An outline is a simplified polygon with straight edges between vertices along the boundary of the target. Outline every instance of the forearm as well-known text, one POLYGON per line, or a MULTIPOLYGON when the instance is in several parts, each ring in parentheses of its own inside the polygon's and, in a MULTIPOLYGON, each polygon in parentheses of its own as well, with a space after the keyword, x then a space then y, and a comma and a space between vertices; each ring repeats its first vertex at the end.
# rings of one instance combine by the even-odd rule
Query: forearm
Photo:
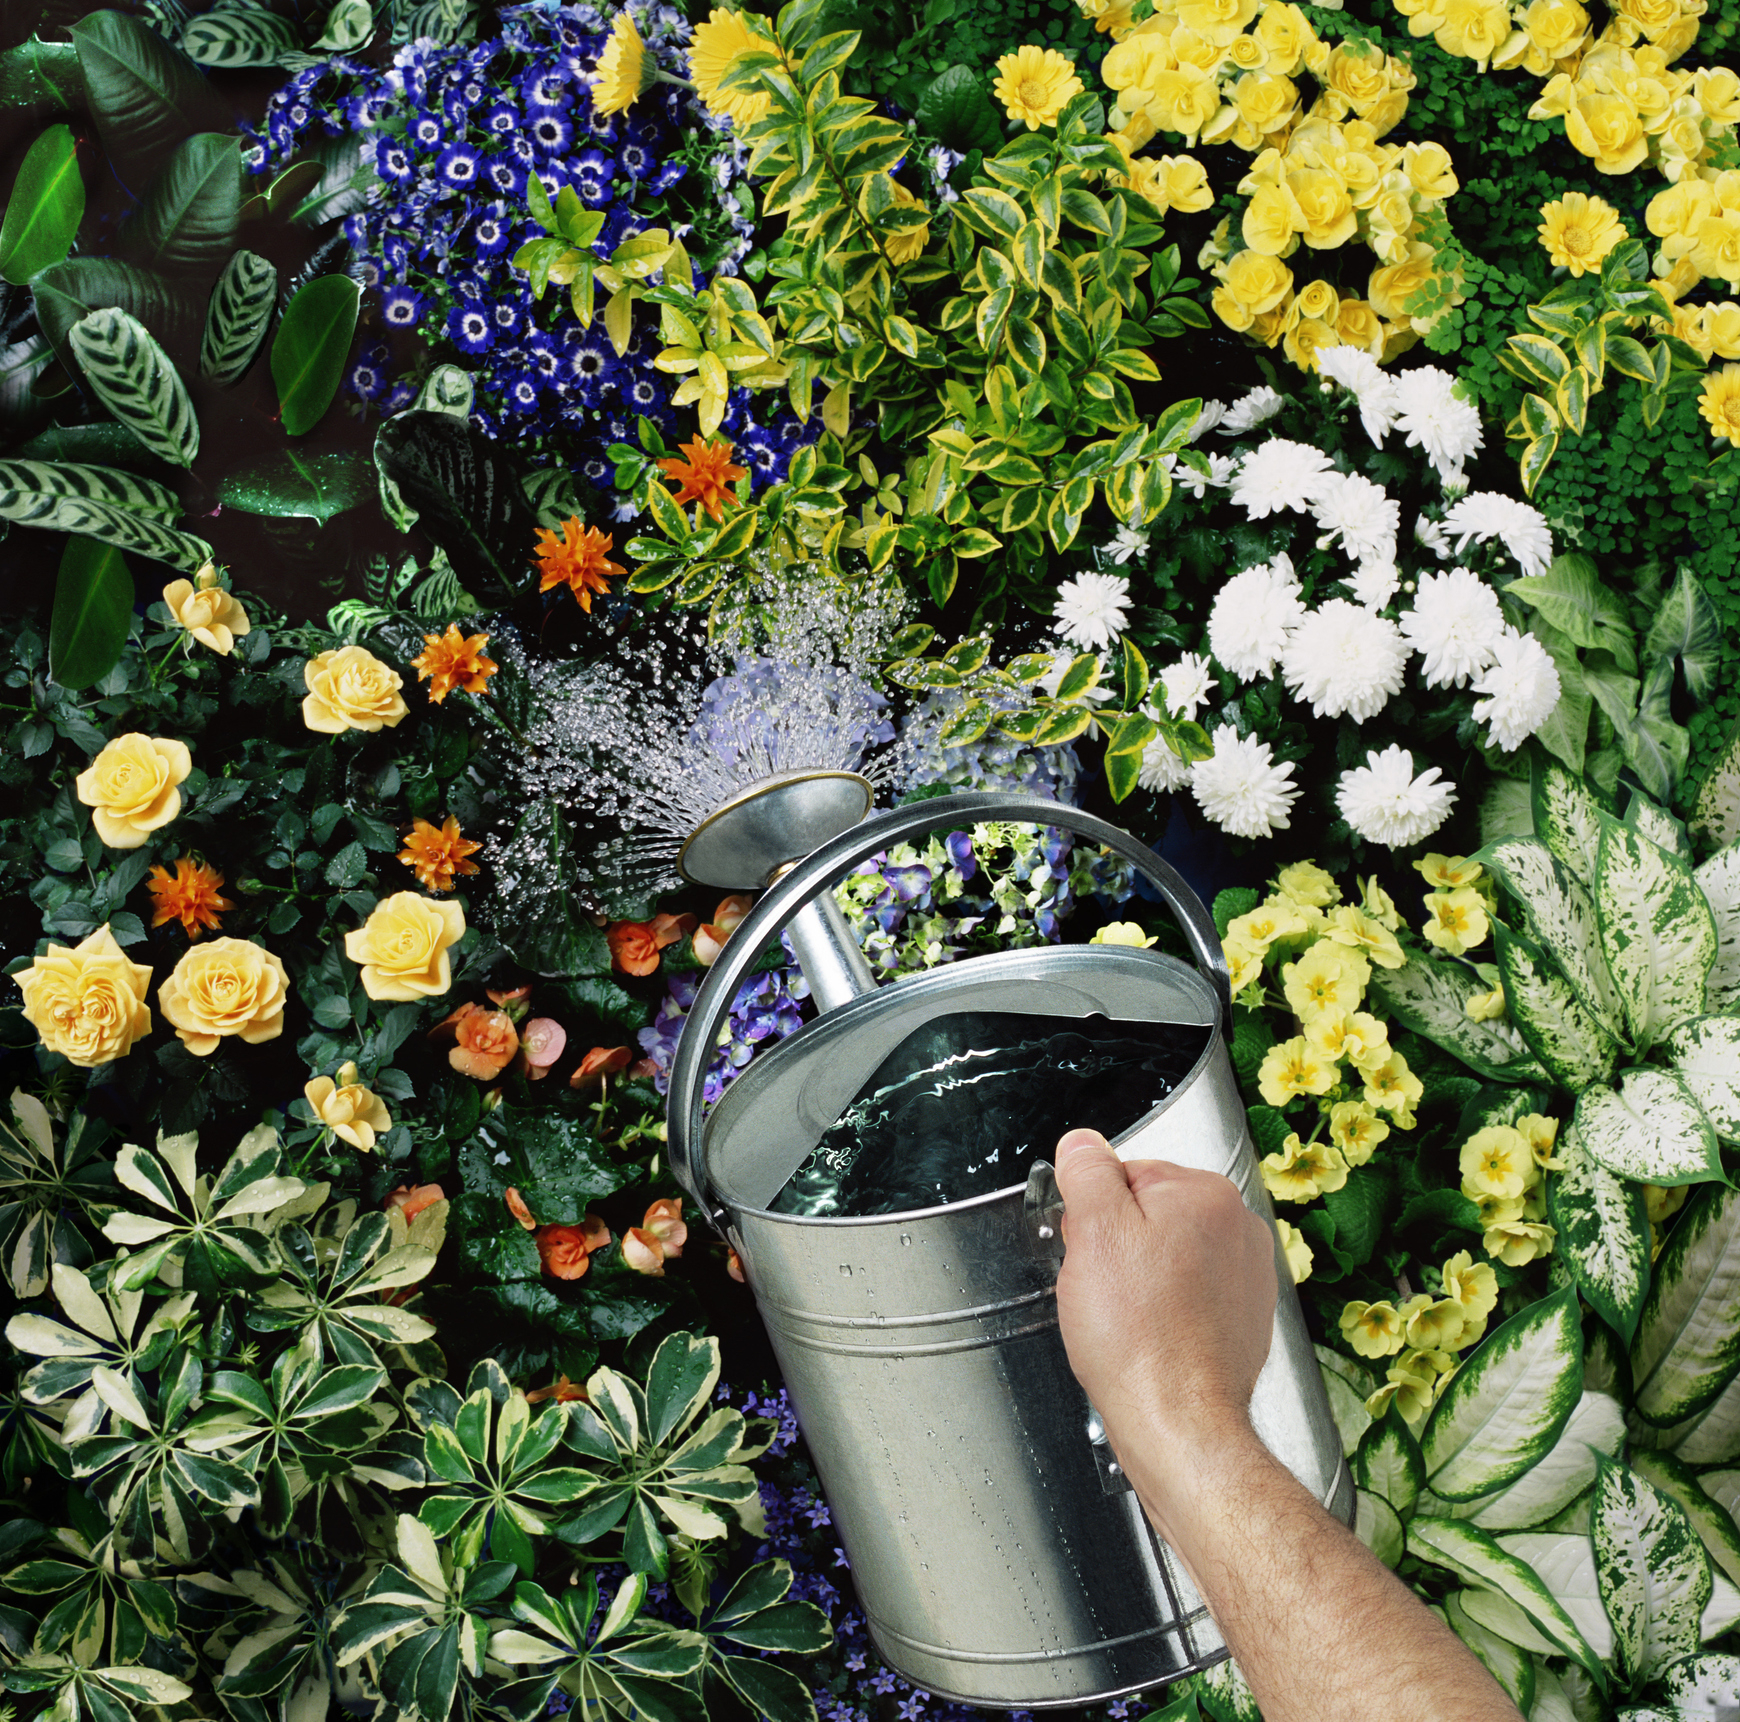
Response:
POLYGON ((1187 1488, 1170 1476, 1166 1488, 1137 1450, 1126 1468, 1156 1527, 1183 1560, 1269 1722, 1397 1722, 1518 1722, 1518 1713, 1491 1676, 1462 1642, 1246 1432, 1215 1444, 1193 1468, 1187 1488))

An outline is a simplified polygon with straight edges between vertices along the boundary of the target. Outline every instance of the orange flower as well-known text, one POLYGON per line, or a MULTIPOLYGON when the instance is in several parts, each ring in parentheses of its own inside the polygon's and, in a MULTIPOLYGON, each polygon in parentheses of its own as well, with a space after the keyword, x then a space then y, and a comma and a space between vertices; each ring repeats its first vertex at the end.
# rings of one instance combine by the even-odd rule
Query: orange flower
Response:
MULTIPOLYGON (((558 1404, 587 1400, 587 1394, 582 1386, 571 1381, 563 1372, 551 1386, 528 1391, 525 1396, 528 1403, 533 1404, 553 1398, 558 1404)), ((627 18, 625 13, 620 17, 627 18)))
POLYGON ((537 1223, 517 1188, 510 1187, 505 1191, 504 1200, 506 1205, 519 1224, 528 1231, 536 1231, 537 1223))
POLYGON ((493 1004, 508 1010, 512 1014, 516 1014, 515 1007, 523 1005, 530 997, 533 987, 528 983, 515 988, 499 990, 486 989, 486 996, 493 1004))
POLYGON ((152 867, 147 885, 155 910, 152 926, 158 927, 172 920, 180 920, 189 938, 197 938, 202 929, 217 930, 220 926, 220 912, 235 908, 234 903, 219 894, 225 878, 215 870, 187 855, 176 860, 174 874, 160 865, 152 867))
POLYGON ((617 922, 607 929, 607 942, 612 954, 613 967, 629 975, 644 976, 653 973, 659 966, 658 952, 681 939, 696 927, 696 917, 689 914, 678 916, 661 913, 647 923, 617 922))
POLYGON ((737 505, 738 499, 730 488, 736 481, 748 476, 748 470, 732 462, 733 443, 721 437, 712 443, 696 440, 679 446, 688 458, 687 462, 671 457, 656 463, 668 477, 678 480, 681 486, 674 499, 679 506, 690 501, 699 501, 714 522, 721 522, 723 507, 737 505))
POLYGON ((632 1055, 629 1047, 604 1048, 595 1046, 588 1051, 570 1081, 571 1088, 584 1089, 601 1083, 604 1077, 620 1071, 627 1066, 632 1055))
POLYGON ((413 1187, 401 1185, 390 1192, 384 1200, 383 1209, 389 1212, 398 1209, 407 1223, 414 1220, 422 1211, 445 1199, 443 1189, 438 1183, 413 1187))
POLYGON ((728 1246, 726 1267, 729 1276, 739 1283, 746 1283, 746 1276, 743 1269, 741 1259, 736 1249, 728 1246))
POLYGON ((424 635, 426 650, 411 662, 421 680, 430 680, 429 699, 438 704, 457 686, 474 695, 487 694, 487 679, 496 672, 498 666, 482 654, 489 635, 462 636, 456 623, 450 623, 443 635, 424 635))
POLYGON ((665 1256, 660 1240, 644 1229, 639 1227, 628 1230, 622 1241, 623 1256, 628 1265, 638 1272, 653 1277, 663 1277, 665 1256))
POLYGON ((721 953, 729 936, 747 915, 751 906, 750 896, 741 894, 728 897, 719 904, 712 922, 703 925, 695 931, 693 945, 695 957, 704 967, 711 967, 721 953))
POLYGON ((546 1225, 535 1230, 534 1241, 545 1272, 558 1279, 577 1280, 585 1276, 589 1268, 589 1256, 610 1243, 610 1234, 603 1221, 593 1214, 588 1214, 581 1225, 546 1225))
POLYGON ((491 1081, 504 1070, 519 1050, 519 1036, 511 1018, 505 1012, 484 1010, 474 1004, 456 1025, 456 1045, 449 1051, 449 1062, 453 1068, 480 1081, 491 1081))
POLYGON ((451 890, 456 875, 476 875, 479 867, 467 858, 481 849, 481 844, 462 837, 456 816, 449 814, 439 828, 420 818, 414 819, 412 831, 404 840, 405 845, 395 858, 413 870, 418 882, 426 889, 439 894, 451 890))
POLYGON ((578 518, 572 517, 564 522, 560 533, 539 528, 534 558, 540 570, 540 593, 566 584, 584 611, 590 612, 593 593, 609 596, 608 579, 625 577, 626 568, 607 559, 614 537, 582 526, 578 518))
POLYGON ((679 1258, 687 1236, 687 1228, 682 1216, 682 1203, 680 1198, 666 1198, 652 1202, 643 1218, 643 1229, 659 1240, 666 1258, 679 1258))

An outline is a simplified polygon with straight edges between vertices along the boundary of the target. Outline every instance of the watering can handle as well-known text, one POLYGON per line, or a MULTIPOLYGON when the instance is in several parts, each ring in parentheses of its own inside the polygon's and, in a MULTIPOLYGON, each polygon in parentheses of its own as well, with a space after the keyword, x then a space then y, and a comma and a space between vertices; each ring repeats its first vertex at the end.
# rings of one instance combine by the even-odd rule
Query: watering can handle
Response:
POLYGON ((1096 842, 1128 862, 1155 887, 1172 912, 1193 951, 1199 971, 1215 990, 1227 1032, 1232 1028, 1230 979, 1216 928, 1204 905, 1173 867, 1121 829, 1093 815, 1050 800, 1017 794, 969 792, 918 802, 871 816, 822 845, 779 877, 738 927, 698 992, 676 1050, 667 1097, 668 1145, 673 1174, 710 1217, 717 1219, 717 1205, 708 1192, 703 1135, 705 1073, 718 1033, 745 978, 779 931, 800 909, 829 889, 844 870, 893 843, 937 829, 958 829, 993 821, 1020 822, 1061 829, 1096 842))

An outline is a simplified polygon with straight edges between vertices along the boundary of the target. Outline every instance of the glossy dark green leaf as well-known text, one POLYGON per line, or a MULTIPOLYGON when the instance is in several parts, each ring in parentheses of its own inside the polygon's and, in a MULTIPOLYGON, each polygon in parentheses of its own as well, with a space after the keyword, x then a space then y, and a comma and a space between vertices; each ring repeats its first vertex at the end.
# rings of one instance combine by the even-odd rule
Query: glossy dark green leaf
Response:
POLYGON ((71 30, 84 76, 89 105, 105 147, 112 156, 130 162, 164 153, 181 139, 221 121, 208 85, 193 62, 140 19, 108 9, 83 17, 71 30))
POLYGON ((28 150, 6 205, 3 223, 0 227, 0 276, 20 286, 42 269, 64 260, 75 237, 86 203, 73 135, 68 125, 55 124, 42 133, 28 150))
POLYGON ((237 138, 208 133, 190 137, 180 144, 151 182, 126 236, 128 248, 144 266, 169 272, 190 271, 208 272, 229 256, 234 245, 242 196, 242 171, 237 138))
POLYGON ((45 104, 64 109, 80 107, 84 101, 84 81, 77 50, 71 43, 47 42, 34 38, 0 53, 0 110, 12 110, 45 104))
POLYGON ((129 634, 135 596, 133 580, 119 549, 76 533, 68 538, 57 576, 50 635, 50 672, 55 681, 72 690, 84 689, 99 681, 119 659, 129 634))
POLYGON ((128 312, 146 326, 173 355, 191 352, 199 336, 200 314, 196 296, 158 272, 114 257, 73 257, 42 270, 31 283, 38 321, 61 363, 74 366, 67 338, 71 327, 95 309, 113 307, 128 312))
POLYGON ((920 128, 956 151, 995 150, 1003 129, 985 87, 985 75, 966 65, 953 65, 932 80, 919 100, 917 116, 920 128))
POLYGON ((360 296, 358 283, 343 275, 321 275, 298 290, 287 308, 271 350, 271 370, 279 396, 282 424, 287 435, 298 436, 313 428, 327 410, 337 392, 356 326, 360 296))
POLYGON ((374 493, 374 475, 365 457, 352 451, 309 452, 294 447, 225 476, 218 494, 224 506, 259 515, 308 518, 324 523, 333 517, 368 500, 374 493))

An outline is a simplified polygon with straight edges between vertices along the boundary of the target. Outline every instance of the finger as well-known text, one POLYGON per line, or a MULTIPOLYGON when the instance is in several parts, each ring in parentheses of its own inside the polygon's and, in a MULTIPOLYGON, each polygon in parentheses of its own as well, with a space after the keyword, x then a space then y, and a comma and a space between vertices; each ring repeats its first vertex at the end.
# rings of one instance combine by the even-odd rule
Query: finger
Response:
POLYGON ((1066 1223, 1072 1219, 1078 1228, 1131 1203, 1132 1197, 1125 1169, 1103 1135, 1090 1129, 1068 1131, 1059 1141, 1055 1154, 1055 1173, 1066 1210, 1066 1223))

